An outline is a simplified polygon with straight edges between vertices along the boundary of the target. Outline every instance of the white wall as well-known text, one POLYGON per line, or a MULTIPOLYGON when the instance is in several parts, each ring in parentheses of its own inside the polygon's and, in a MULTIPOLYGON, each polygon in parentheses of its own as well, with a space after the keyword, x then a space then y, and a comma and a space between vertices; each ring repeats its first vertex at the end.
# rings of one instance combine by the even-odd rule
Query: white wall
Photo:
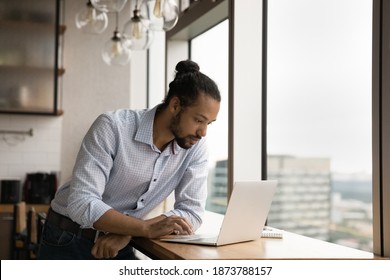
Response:
POLYGON ((77 12, 85 5, 84 1, 71 0, 73 1, 65 1, 65 16, 64 20, 67 27, 64 40, 64 66, 66 72, 63 78, 63 105, 64 113, 61 158, 61 182, 68 179, 71 173, 76 156, 82 139, 90 125, 97 116, 104 111, 110 110, 129 105, 129 66, 119 67, 108 66, 101 60, 101 49, 105 42, 109 40, 115 27, 115 18, 113 14, 109 14, 109 26, 103 34, 97 35, 86 34, 79 31, 74 24, 74 19, 77 12))
MULTIPOLYGON (((145 61, 146 51, 132 52, 132 62, 126 66, 108 66, 101 60, 101 49, 106 41, 111 38, 115 27, 115 14, 109 14, 109 26, 103 34, 97 35, 84 34, 75 27, 74 20, 75 14, 85 5, 85 1, 73 0, 66 0, 65 5, 67 30, 65 36, 65 44, 64 61, 66 72, 64 79, 64 113, 61 160, 61 182, 67 180, 70 176, 81 141, 87 130, 96 117, 104 111, 122 108, 139 108, 145 104, 146 96, 146 78, 145 61), (130 87, 130 73, 131 69, 135 78, 132 87, 130 87), (135 92, 132 99, 130 93, 131 89, 135 92), (144 65, 134 65, 138 62, 144 65), (130 101, 135 105, 132 107, 130 101), (141 69, 138 73, 136 69, 141 69)), ((130 0, 124 8, 119 17, 119 32, 123 29, 124 24, 130 17, 130 0)))
POLYGON ((166 91, 165 88, 165 34, 161 32, 155 32, 153 43, 150 47, 149 58, 149 68, 154 70, 149 72, 149 83, 150 93, 148 97, 148 102, 150 107, 153 107, 158 104, 164 99, 166 91))
POLYGON ((24 131, 33 130, 33 136, 22 136, 10 134, 0 134, 0 179, 16 179, 25 180, 26 173, 43 172, 57 172, 60 168, 60 153, 61 133, 62 117, 31 116, 17 115, 0 115, 0 130, 24 131))
POLYGON ((239 4, 239 0, 233 1, 234 17, 233 15, 234 33, 234 40, 233 44, 234 60, 233 72, 234 78, 233 117, 234 115, 232 131, 233 137, 233 169, 232 182, 242 180, 257 180, 261 179, 261 157, 262 153, 261 148, 261 109, 262 103, 261 99, 262 87, 262 1, 254 0, 247 0, 246 5, 239 4), (244 162, 248 164, 241 164, 244 162))

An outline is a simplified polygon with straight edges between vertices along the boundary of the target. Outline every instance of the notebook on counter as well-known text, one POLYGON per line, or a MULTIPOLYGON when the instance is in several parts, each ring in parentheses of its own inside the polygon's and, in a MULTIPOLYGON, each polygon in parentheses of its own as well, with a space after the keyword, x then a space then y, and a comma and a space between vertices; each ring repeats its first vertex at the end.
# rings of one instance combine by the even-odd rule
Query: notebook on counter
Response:
POLYGON ((235 182, 230 200, 218 235, 189 235, 183 236, 179 235, 160 239, 161 241, 190 244, 217 246, 254 240, 260 238, 261 236, 277 185, 277 181, 271 180, 263 181, 247 181, 235 182))
POLYGON ((283 230, 281 230, 274 228, 266 226, 263 229, 261 236, 263 238, 283 238, 283 230))

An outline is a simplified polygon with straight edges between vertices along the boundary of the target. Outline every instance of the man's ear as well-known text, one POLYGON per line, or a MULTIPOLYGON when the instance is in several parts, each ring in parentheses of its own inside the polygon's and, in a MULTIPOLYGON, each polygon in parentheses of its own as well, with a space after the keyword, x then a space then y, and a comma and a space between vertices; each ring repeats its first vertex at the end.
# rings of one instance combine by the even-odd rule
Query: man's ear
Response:
POLYGON ((177 114, 180 110, 180 101, 178 97, 174 96, 170 101, 169 106, 170 110, 173 114, 177 114))

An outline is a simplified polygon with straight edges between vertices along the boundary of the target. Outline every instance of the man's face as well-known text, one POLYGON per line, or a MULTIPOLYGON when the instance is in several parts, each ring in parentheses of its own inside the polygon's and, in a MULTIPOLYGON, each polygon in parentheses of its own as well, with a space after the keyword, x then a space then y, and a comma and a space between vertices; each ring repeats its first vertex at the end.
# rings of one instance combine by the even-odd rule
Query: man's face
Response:
POLYGON ((204 94, 200 94, 196 103, 193 105, 184 109, 179 108, 177 114, 172 118, 170 126, 171 131, 175 138, 179 146, 185 149, 189 149, 199 141, 202 137, 206 136, 207 130, 207 126, 216 120, 220 107, 220 103, 214 99, 204 94))

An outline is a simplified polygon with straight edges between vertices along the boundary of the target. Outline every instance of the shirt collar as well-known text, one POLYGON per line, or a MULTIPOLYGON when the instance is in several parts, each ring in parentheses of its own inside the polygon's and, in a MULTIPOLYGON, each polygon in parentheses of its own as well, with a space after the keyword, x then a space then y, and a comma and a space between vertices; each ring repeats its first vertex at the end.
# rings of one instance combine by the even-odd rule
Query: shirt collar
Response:
POLYGON ((153 145, 153 126, 155 114, 158 106, 155 106, 154 108, 147 110, 146 111, 141 118, 140 121, 136 134, 134 139, 137 141, 142 142, 146 144, 153 145))
MULTIPOLYGON (((147 110, 146 111, 141 119, 134 139, 137 141, 150 145, 151 148, 154 149, 153 136, 153 127, 155 115, 159 105, 157 105, 151 109, 147 110)), ((179 151, 183 149, 179 146, 175 140, 172 141, 172 142, 168 144, 167 148, 163 151, 161 152, 171 154, 175 154, 179 153, 179 151)))

